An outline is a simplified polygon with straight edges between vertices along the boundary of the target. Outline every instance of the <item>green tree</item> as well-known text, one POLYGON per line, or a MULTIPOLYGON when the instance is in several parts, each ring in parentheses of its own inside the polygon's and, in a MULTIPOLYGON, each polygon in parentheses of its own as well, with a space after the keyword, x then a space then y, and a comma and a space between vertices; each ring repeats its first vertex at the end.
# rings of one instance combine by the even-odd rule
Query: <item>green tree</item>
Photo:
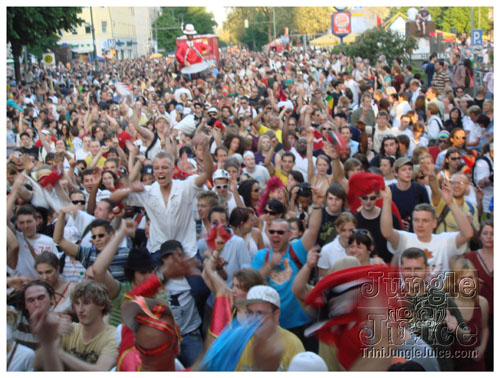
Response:
POLYGON ((21 76, 19 58, 21 55, 23 46, 38 46, 40 41, 47 40, 56 35, 60 35, 62 30, 69 31, 75 26, 79 25, 84 21, 77 16, 81 11, 81 7, 7 7, 7 40, 10 44, 14 62, 16 82, 20 82, 21 76))
POLYGON ((213 34, 213 27, 217 25, 212 12, 207 12, 205 7, 162 7, 162 13, 153 24, 153 38, 157 38, 158 42, 158 47, 167 51, 175 51, 176 47, 176 38, 183 35, 181 26, 188 24, 193 24, 198 34, 213 34))
POLYGON ((331 13, 335 11, 333 7, 296 7, 294 10, 295 30, 301 34, 310 34, 325 33, 326 31, 331 29, 331 13))
POLYGON ((359 35, 354 42, 343 47, 343 49, 349 56, 358 56, 371 58, 371 63, 374 64, 377 54, 384 54, 386 57, 388 62, 397 57, 406 58, 417 45, 416 41, 413 37, 409 36, 405 38, 398 33, 391 30, 385 30, 382 28, 372 28, 359 35))

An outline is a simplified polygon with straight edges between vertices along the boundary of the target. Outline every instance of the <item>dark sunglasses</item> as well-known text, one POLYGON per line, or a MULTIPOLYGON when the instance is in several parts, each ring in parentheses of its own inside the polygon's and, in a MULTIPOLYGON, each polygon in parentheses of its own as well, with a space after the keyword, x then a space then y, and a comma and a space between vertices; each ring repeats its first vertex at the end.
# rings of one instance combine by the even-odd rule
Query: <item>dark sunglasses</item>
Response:
POLYGON ((447 139, 440 139, 439 142, 441 143, 445 143, 449 140, 447 139))
POLYGON ((370 199, 369 200, 373 201, 377 199, 377 196, 360 196, 361 199, 366 201, 366 200, 370 199))
POLYGON ((279 235, 284 235, 286 231, 282 230, 269 230, 269 234, 272 235, 276 234, 275 233, 279 235))
POLYGON ((215 185, 215 188, 218 189, 224 189, 228 187, 228 185, 226 184, 222 184, 224 185, 215 185))
POLYGON ((105 237, 107 235, 105 234, 93 234, 91 238, 93 239, 91 240, 94 240, 98 238, 101 239, 105 237))
POLYGON ((82 204, 80 205, 85 205, 86 201, 84 200, 74 200, 71 202, 75 205, 82 204))
POLYGON ((453 161, 457 161, 461 159, 460 157, 450 157, 449 159, 453 161))
POLYGON ((264 211, 265 214, 272 215, 276 215, 279 213, 276 211, 274 211, 266 209, 264 211))

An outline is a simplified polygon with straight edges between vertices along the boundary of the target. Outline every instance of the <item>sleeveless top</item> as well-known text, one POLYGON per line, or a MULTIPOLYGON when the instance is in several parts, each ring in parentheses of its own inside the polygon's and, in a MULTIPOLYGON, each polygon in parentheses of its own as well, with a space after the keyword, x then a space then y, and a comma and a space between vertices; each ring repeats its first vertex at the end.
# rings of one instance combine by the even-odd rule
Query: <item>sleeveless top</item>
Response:
POLYGON ((493 316, 494 301, 493 288, 493 271, 488 273, 486 266, 481 261, 478 251, 473 251, 465 254, 466 258, 471 261, 478 272, 478 276, 480 283, 480 290, 479 294, 484 297, 485 297, 488 302, 489 306, 489 315, 491 320, 493 316))

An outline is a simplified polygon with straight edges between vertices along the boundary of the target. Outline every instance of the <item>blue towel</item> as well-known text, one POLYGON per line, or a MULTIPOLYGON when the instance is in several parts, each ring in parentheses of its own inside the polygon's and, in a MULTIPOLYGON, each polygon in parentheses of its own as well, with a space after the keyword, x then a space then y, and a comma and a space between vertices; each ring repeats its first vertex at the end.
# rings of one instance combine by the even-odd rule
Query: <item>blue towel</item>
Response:
POLYGON ((199 367, 199 371, 234 371, 239 361, 241 355, 248 342, 262 322, 261 318, 251 317, 253 318, 241 323, 235 318, 229 325, 228 324, 207 351, 199 367))

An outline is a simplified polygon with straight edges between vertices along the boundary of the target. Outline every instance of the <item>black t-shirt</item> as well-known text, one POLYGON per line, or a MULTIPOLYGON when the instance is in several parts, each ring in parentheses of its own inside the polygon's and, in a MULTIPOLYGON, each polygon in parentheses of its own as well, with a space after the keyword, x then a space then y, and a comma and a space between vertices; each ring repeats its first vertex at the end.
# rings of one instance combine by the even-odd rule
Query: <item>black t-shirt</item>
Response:
MULTIPOLYGON (((382 236, 380 222, 381 214, 376 218, 370 220, 366 219, 362 216, 361 212, 357 212, 355 216, 357 220, 357 229, 365 229, 369 231, 373 237, 375 243, 375 247, 373 255, 376 255, 382 258, 386 263, 390 263, 394 255, 388 250, 387 245, 387 240, 382 236)), ((396 215, 392 214, 393 222, 393 228, 401 231, 401 225, 396 215)))
POLYGON ((39 153, 39 147, 33 146, 31 147, 33 148, 28 149, 24 147, 21 147, 20 150, 23 154, 28 154, 34 156, 38 161, 39 153))
POLYGON ((320 227, 316 243, 317 244, 322 247, 326 244, 334 240, 337 235, 336 229, 334 225, 338 215, 330 215, 323 206, 322 211, 322 218, 320 227))
POLYGON ((414 207, 418 204, 423 203, 430 203, 429 197, 427 191, 425 187, 418 183, 412 182, 410 187, 407 191, 402 191, 397 188, 397 184, 388 185, 392 192, 392 198, 400 213, 401 219, 410 222, 410 232, 413 232, 411 220, 414 207))

